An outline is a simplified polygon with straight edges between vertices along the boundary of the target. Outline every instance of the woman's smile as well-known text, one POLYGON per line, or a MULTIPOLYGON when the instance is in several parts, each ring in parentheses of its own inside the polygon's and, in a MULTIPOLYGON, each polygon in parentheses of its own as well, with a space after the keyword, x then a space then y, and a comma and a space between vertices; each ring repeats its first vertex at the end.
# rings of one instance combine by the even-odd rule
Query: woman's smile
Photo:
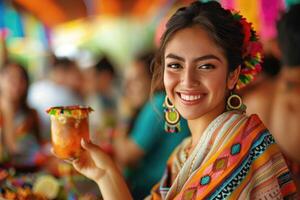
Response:
POLYGON ((206 95, 207 94, 200 92, 176 92, 177 95, 180 99, 182 104, 187 105, 195 105, 201 103, 201 100, 202 102, 206 95))
POLYGON ((165 54, 165 60, 164 83, 168 97, 182 116, 189 120, 199 118, 205 115, 219 115, 225 109, 225 101, 224 101, 226 93, 227 73, 228 72, 227 61, 224 54, 208 34, 206 31, 199 27, 195 26, 190 28, 183 29, 174 34, 174 35, 166 47, 165 54))

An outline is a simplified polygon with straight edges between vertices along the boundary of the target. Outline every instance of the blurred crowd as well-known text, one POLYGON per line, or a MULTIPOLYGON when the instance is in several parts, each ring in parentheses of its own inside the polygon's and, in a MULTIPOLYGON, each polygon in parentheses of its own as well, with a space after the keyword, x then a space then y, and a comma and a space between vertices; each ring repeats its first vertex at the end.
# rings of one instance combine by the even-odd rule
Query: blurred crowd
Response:
MULTIPOLYGON (((189 133, 186 122, 182 121, 181 133, 173 134, 166 133, 164 129, 163 110, 162 106, 165 96, 162 88, 150 95, 151 85, 151 61, 155 53, 154 51, 141 51, 132 62, 130 66, 124 66, 124 73, 120 73, 113 64, 113 60, 109 56, 101 55, 93 66, 83 69, 79 67, 77 63, 69 58, 51 56, 48 65, 47 77, 32 83, 25 68, 17 62, 11 61, 4 64, 0 70, 0 134, 1 138, 0 153, 1 167, 7 169, 12 167, 21 172, 33 172, 41 170, 45 170, 58 177, 60 173, 58 167, 61 161, 52 156, 50 149, 51 140, 50 119, 45 110, 53 106, 82 105, 90 106, 95 111, 90 114, 90 140, 101 147, 114 158, 127 178, 130 187, 136 199, 141 199, 148 194, 152 185, 156 183, 163 174, 164 164, 172 151, 189 133)), ((300 187, 300 156, 298 148, 300 144, 300 48, 299 18, 295 20, 294 16, 284 16, 289 22, 279 21, 278 26, 278 39, 264 42, 265 52, 263 71, 252 85, 241 92, 249 114, 257 113, 268 128, 282 149, 294 175, 296 181, 300 187), (294 38, 294 42, 290 42, 287 38, 294 38), (288 25, 294 27, 289 29, 288 25)), ((298 13, 300 13, 300 8, 298 4, 298 13)))
POLYGON ((154 92, 150 98, 151 80, 151 62, 154 55, 152 51, 138 53, 122 77, 117 71, 109 57, 102 55, 94 65, 83 69, 72 59, 64 57, 54 57, 52 53, 46 78, 31 83, 25 67, 15 61, 8 62, 1 68, 0 77, 1 98, 0 116, 1 144, 0 154, 1 168, 7 169, 12 168, 19 173, 46 171, 58 177, 65 175, 60 166, 68 165, 51 154, 51 129, 50 118, 46 111, 49 107, 58 106, 78 105, 89 106, 94 110, 89 116, 90 132, 90 139, 93 143, 98 145, 114 158, 130 182, 135 195, 139 199, 148 193, 152 185, 156 183, 162 174, 168 157, 173 150, 189 133, 186 121, 182 122, 181 133, 173 136, 165 132, 164 127, 162 106, 165 96, 162 90, 154 92), (145 176, 149 177, 148 182, 144 181, 145 176))

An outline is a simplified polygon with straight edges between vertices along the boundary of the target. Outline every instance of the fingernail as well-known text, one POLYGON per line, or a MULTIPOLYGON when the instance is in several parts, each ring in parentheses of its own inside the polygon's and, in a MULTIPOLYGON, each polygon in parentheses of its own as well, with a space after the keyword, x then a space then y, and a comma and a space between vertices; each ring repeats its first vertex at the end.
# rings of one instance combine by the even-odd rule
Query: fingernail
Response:
POLYGON ((81 139, 81 145, 86 145, 86 141, 82 138, 81 139))
POLYGON ((74 159, 71 163, 71 164, 75 164, 79 162, 79 159, 78 158, 74 159))

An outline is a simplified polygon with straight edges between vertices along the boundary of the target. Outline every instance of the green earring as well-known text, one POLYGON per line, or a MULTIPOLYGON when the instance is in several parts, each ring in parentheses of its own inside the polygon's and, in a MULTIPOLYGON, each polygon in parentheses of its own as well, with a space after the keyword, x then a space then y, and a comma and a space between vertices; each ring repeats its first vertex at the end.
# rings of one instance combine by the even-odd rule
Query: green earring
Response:
POLYGON ((180 131, 180 115, 173 104, 171 102, 167 96, 166 95, 165 100, 163 106, 164 107, 165 117, 165 131, 171 133, 176 133, 180 131))

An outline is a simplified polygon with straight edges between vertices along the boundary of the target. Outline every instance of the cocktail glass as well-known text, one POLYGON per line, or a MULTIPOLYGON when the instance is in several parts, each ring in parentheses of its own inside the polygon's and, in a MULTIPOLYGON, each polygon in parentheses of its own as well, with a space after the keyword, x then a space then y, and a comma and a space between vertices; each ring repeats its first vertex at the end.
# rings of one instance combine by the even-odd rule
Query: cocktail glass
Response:
POLYGON ((89 107, 77 106, 64 106, 60 107, 52 107, 47 110, 47 112, 50 116, 51 122, 51 137, 53 148, 55 154, 58 158, 68 160, 72 160, 79 156, 82 150, 80 141, 81 142, 82 137, 85 141, 89 141, 89 126, 88 119, 89 113, 93 110, 89 107))

